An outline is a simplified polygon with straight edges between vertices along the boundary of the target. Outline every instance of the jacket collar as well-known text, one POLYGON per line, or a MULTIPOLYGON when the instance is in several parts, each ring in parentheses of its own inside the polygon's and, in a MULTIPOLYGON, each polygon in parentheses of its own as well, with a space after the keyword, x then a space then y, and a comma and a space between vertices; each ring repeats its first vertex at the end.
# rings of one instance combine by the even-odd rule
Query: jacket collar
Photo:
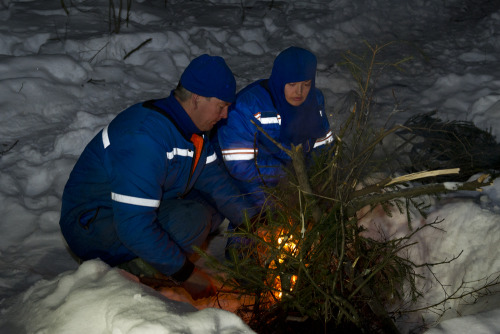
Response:
POLYGON ((201 135, 203 133, 198 129, 189 116, 174 96, 173 90, 169 97, 162 99, 151 101, 151 105, 156 108, 151 108, 158 111, 168 117, 176 126, 180 131, 185 138, 189 140, 193 134, 197 134, 201 135))

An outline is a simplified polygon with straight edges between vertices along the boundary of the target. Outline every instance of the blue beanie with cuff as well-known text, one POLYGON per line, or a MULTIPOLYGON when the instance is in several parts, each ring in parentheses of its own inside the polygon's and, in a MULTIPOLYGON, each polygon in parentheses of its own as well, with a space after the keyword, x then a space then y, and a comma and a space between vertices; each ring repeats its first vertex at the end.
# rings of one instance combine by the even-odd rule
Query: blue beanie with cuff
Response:
POLYGON ((236 82, 233 74, 222 57, 214 56, 204 54, 191 61, 182 74, 180 80, 181 85, 189 91, 204 97, 215 97, 223 101, 232 103, 235 99, 236 87, 236 82))

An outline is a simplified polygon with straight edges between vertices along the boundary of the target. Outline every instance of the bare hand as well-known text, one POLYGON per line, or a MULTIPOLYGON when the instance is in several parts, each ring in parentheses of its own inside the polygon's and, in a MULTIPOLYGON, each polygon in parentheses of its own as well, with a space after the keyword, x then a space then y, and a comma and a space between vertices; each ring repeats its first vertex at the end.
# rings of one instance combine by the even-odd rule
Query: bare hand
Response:
POLYGON ((180 284, 191 296, 194 300, 214 296, 217 291, 209 275, 200 269, 195 268, 193 272, 189 278, 184 282, 180 284))

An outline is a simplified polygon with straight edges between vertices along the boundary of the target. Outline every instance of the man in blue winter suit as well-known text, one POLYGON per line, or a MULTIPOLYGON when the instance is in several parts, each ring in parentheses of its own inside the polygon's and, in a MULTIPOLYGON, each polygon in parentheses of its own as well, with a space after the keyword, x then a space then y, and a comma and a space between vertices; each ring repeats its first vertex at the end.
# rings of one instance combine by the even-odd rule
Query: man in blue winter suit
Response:
POLYGON ((212 129, 219 120, 227 118, 228 106, 234 101, 236 85, 233 74, 222 58, 202 55, 191 62, 182 74, 179 84, 167 98, 143 102, 132 106, 122 112, 91 140, 77 162, 64 189, 60 224, 62 232, 72 252, 82 260, 99 258, 112 266, 121 265, 138 259, 179 283, 195 299, 210 296, 216 292, 209 276, 191 262, 188 257, 193 251, 193 246, 201 246, 211 232, 216 232, 225 216, 234 224, 240 224, 246 215, 252 216, 256 213, 241 196, 217 158, 207 139, 206 132, 212 129))

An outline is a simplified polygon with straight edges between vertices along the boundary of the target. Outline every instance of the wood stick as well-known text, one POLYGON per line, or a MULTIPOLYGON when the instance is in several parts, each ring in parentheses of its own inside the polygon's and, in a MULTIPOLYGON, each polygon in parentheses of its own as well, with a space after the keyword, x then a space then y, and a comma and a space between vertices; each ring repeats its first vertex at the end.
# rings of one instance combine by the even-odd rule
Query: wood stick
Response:
POLYGON ((460 170, 460 168, 452 168, 450 169, 437 170, 429 171, 423 171, 409 174, 394 178, 384 185, 384 186, 388 186, 392 184, 410 181, 413 180, 424 178, 440 175, 459 174, 460 170))

